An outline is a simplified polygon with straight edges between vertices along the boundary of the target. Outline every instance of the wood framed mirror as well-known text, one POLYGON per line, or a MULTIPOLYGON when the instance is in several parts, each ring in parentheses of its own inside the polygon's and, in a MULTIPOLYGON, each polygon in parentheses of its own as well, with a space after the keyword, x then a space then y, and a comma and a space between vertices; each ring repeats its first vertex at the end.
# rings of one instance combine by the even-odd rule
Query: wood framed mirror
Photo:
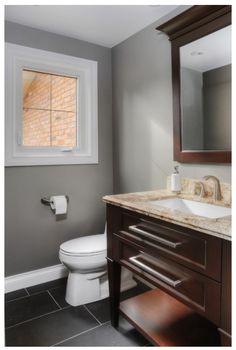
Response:
POLYGON ((231 5, 198 5, 192 7, 169 21, 156 28, 168 35, 171 42, 172 62, 173 104, 174 140, 174 160, 183 163, 231 163, 231 5))

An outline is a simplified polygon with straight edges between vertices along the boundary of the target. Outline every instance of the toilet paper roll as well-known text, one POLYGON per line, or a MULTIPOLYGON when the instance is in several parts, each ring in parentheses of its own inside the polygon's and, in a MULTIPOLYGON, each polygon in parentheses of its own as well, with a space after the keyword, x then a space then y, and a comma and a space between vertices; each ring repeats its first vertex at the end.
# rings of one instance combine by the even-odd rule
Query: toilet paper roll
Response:
POLYGON ((59 196, 51 196, 50 199, 50 205, 53 210, 55 210, 55 213, 56 215, 65 214, 67 213, 67 200, 65 196, 63 195, 59 196))

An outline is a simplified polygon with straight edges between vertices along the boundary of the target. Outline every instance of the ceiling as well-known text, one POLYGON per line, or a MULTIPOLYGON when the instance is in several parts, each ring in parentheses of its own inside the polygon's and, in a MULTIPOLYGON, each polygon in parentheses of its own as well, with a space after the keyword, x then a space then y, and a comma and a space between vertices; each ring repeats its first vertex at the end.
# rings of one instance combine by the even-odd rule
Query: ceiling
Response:
POLYGON ((192 69, 200 72, 204 72, 210 70, 226 65, 231 64, 231 25, 226 27, 192 42, 186 45, 181 47, 180 51, 181 67, 192 69))
POLYGON ((108 47, 113 47, 147 26, 161 18, 177 8, 179 5, 7 5, 5 8, 5 19, 9 21, 21 24, 35 28, 59 34, 82 40, 108 47))

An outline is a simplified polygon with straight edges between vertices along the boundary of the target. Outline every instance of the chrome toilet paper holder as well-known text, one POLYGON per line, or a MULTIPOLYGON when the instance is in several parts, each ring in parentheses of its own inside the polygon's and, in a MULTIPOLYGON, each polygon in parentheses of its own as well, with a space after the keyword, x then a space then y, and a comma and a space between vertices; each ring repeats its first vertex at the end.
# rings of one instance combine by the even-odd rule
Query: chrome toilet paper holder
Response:
MULTIPOLYGON (((41 199, 41 203, 45 204, 46 205, 50 205, 52 202, 50 198, 52 196, 47 196, 42 198, 41 199)), ((69 202, 69 196, 68 195, 64 196, 66 197, 67 202, 69 202)))

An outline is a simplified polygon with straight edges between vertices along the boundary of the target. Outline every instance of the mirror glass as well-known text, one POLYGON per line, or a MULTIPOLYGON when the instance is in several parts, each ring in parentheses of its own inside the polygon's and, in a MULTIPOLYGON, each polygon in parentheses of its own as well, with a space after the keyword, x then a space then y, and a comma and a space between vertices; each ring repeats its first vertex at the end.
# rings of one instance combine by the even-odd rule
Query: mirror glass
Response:
POLYGON ((182 151, 196 151, 231 150, 231 25, 185 45, 180 48, 181 102, 181 119, 182 151))

